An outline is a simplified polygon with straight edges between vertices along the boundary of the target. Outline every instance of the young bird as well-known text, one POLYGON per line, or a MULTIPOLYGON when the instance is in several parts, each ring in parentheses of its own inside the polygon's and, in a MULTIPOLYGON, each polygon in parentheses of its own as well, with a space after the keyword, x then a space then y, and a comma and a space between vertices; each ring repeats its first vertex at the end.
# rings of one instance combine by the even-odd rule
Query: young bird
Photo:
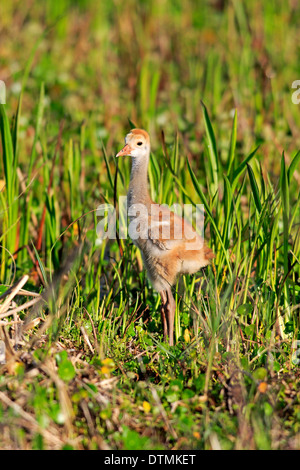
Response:
POLYGON ((214 255, 212 251, 206 245, 204 241, 187 221, 164 206, 157 204, 151 200, 148 190, 148 166, 150 154, 150 139, 148 133, 141 129, 133 129, 125 136, 125 145, 115 157, 126 156, 132 156, 132 164, 130 182, 127 198, 127 205, 130 224, 129 233, 135 245, 140 249, 148 277, 154 288, 161 294, 161 314, 165 342, 169 337, 169 346, 173 345, 175 311, 176 305, 171 289, 179 274, 187 273, 192 274, 209 264, 214 255))

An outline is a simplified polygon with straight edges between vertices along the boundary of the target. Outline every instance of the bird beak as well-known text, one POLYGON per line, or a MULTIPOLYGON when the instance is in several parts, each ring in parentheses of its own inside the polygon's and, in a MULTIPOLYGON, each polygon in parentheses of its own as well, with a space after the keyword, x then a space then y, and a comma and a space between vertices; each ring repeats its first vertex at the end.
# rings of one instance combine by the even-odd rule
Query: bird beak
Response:
POLYGON ((131 148, 127 143, 117 154, 116 157, 124 156, 127 155, 125 156, 130 156, 131 154, 132 149, 131 148))

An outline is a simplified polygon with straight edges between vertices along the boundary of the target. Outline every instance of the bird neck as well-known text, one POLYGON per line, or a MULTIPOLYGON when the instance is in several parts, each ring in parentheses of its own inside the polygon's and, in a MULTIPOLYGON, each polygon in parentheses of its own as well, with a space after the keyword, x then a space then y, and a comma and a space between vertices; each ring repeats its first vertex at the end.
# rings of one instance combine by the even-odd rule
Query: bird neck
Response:
POLYGON ((147 205, 150 203, 150 198, 148 190, 148 173, 149 155, 146 157, 136 157, 132 158, 132 165, 131 172, 129 189, 128 194, 128 206, 134 204, 139 203, 147 205))

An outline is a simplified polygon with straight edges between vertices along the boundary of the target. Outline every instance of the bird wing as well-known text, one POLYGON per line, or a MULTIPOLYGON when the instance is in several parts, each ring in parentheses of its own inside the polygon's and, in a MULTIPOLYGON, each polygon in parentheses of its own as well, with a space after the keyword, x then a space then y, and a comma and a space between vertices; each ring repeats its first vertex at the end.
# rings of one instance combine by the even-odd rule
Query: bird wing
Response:
POLYGON ((195 245, 193 249, 199 248, 202 240, 195 230, 192 225, 183 218, 163 206, 155 204, 155 209, 151 208, 151 214, 148 232, 148 238, 153 245, 163 251, 170 250, 182 246, 185 250, 188 243, 194 243, 195 245))

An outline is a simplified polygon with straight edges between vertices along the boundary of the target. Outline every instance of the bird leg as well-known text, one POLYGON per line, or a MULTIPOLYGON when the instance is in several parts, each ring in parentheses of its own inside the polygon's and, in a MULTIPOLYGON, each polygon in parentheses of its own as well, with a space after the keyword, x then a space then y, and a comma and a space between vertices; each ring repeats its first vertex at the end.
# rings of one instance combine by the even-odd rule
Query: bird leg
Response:
POLYGON ((173 346, 174 342, 173 338, 174 334, 174 324, 176 304, 170 288, 166 289, 168 290, 160 292, 161 298, 161 315, 163 327, 164 337, 165 342, 169 336, 169 346, 173 346))
POLYGON ((167 297, 168 299, 166 308, 167 310, 168 333, 169 339, 169 345, 173 347, 174 341, 174 323, 175 317, 176 303, 172 294, 171 288, 168 288, 167 293, 167 297))
POLYGON ((167 319, 166 314, 167 296, 166 291, 162 291, 161 293, 160 291, 161 299, 161 318, 163 327, 164 341, 167 341, 168 331, 167 319))

